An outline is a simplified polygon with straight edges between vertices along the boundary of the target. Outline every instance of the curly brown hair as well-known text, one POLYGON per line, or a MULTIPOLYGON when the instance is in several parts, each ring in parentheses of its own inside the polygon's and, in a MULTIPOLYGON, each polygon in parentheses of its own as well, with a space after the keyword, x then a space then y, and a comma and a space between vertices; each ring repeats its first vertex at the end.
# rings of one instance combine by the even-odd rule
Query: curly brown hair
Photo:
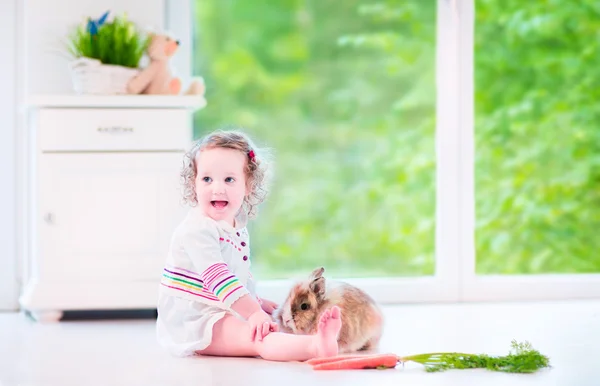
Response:
POLYGON ((199 151, 212 148, 224 148, 238 150, 249 156, 244 170, 246 175, 249 193, 243 200, 242 209, 246 211, 249 218, 254 218, 257 213, 257 207, 265 200, 268 193, 268 187, 270 180, 270 153, 268 149, 256 147, 250 137, 239 130, 216 130, 195 142, 191 149, 185 154, 181 174, 183 189, 183 201, 193 207, 198 203, 195 188, 195 181, 197 173, 196 158, 199 151))

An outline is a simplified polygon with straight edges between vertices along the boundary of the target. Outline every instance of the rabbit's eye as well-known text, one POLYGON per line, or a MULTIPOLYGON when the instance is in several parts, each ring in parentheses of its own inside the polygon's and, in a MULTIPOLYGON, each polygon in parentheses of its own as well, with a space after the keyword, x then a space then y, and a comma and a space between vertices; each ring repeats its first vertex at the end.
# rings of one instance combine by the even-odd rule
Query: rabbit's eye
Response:
POLYGON ((301 305, 301 309, 304 310, 308 310, 309 308, 309 304, 305 303, 302 303, 301 305))

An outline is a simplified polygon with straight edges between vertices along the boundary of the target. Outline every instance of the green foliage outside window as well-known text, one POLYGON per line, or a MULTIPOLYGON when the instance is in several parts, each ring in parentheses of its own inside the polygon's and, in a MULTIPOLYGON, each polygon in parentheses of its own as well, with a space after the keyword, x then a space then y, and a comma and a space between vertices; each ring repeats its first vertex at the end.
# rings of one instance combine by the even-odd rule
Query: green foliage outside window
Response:
MULTIPOLYGON (((436 2, 432 0, 344 1, 268 1, 200 0, 195 3, 195 71, 206 78, 208 106, 196 115, 196 135, 225 126, 243 127, 260 142, 276 150, 276 180, 270 197, 251 226, 253 264, 260 278, 304 275, 317 265, 324 265, 335 276, 416 276, 433 274, 435 246, 435 78, 436 2)), ((600 224, 600 143, 598 95, 598 39, 592 39, 600 25, 599 8, 593 1, 557 2, 551 9, 537 2, 477 0, 476 7, 475 49, 477 264, 478 273, 600 272, 599 242, 595 237, 600 224)))

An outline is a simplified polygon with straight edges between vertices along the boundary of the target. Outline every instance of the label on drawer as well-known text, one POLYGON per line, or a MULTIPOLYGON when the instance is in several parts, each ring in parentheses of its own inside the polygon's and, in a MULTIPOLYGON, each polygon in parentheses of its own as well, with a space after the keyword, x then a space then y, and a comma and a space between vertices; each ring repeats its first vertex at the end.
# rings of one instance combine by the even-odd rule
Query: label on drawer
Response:
POLYGON ((190 111, 177 109, 41 109, 38 116, 39 146, 41 151, 155 151, 178 151, 187 150, 192 140, 190 111))

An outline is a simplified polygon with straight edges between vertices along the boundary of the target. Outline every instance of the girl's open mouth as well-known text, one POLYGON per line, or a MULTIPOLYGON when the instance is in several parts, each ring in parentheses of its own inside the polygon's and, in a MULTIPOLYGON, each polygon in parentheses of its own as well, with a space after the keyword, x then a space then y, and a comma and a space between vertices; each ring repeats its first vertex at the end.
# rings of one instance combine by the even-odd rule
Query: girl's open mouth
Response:
POLYGON ((211 201, 212 206, 218 209, 222 209, 226 207, 228 203, 228 201, 211 201))

